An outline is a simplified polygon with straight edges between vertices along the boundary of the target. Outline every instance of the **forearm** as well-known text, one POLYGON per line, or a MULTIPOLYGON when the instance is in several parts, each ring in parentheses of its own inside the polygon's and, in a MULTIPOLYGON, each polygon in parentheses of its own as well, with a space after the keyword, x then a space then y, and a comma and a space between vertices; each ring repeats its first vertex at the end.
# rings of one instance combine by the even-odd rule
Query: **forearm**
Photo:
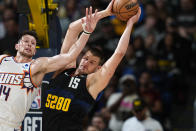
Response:
MULTIPOLYGON (((80 34, 77 32, 81 32, 83 30, 82 25, 81 19, 87 19, 84 17, 76 21, 74 21, 74 22, 70 24, 70 30, 74 32, 75 33, 77 33, 80 34)), ((98 17, 99 20, 106 17, 112 15, 105 10, 101 10, 103 11, 99 11, 97 14, 99 18, 98 17)))
POLYGON ((129 44, 131 32, 132 30, 133 24, 128 26, 125 28, 125 30, 122 35, 119 41, 119 43, 115 51, 115 53, 122 54, 123 56, 126 52, 127 48, 129 44))
POLYGON ((83 49, 86 44, 88 40, 90 35, 88 34, 82 33, 80 37, 77 41, 72 47, 68 53, 69 57, 70 55, 72 59, 75 60, 83 49))
POLYGON ((76 43, 76 42, 78 38, 79 32, 77 33, 78 32, 74 32, 70 29, 70 25, 68 29, 65 37, 61 48, 61 53, 60 51, 61 54, 65 53, 69 53, 68 52, 74 43, 76 43))

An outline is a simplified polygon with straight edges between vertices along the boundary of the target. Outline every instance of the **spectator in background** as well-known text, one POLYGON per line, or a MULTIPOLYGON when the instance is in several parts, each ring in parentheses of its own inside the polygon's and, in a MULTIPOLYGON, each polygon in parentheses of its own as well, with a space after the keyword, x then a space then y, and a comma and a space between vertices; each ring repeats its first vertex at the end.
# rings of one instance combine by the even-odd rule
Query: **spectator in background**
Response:
POLYGON ((112 113, 111 118, 109 122, 109 128, 113 131, 120 131, 122 126, 123 122, 124 121, 132 115, 131 111, 132 109, 132 104, 133 100, 137 98, 138 96, 136 90, 136 88, 135 77, 132 75, 127 74, 127 75, 122 76, 119 81, 119 88, 121 91, 122 92, 114 93, 109 97, 107 104, 107 109, 112 113))
POLYGON ((150 53, 151 54, 156 55, 156 50, 157 42, 155 37, 156 37, 154 33, 149 33, 145 39, 144 38, 145 42, 144 44, 145 48, 145 49, 149 56, 150 53))
POLYGON ((138 36, 139 35, 144 39, 146 39, 147 38, 149 34, 154 34, 156 42, 155 43, 156 45, 158 41, 163 37, 162 34, 160 34, 156 28, 157 23, 157 19, 156 15, 147 15, 145 19, 144 24, 139 27, 135 29, 134 34, 134 36, 138 36))
POLYGON ((188 39, 193 39, 193 33, 195 33, 196 31, 196 11, 194 7, 195 5, 195 0, 180 0, 180 11, 178 8, 177 12, 176 19, 179 26, 179 31, 180 31, 179 33, 184 37, 188 39))
POLYGON ((142 37, 140 36, 136 36, 136 37, 132 39, 134 39, 133 44, 129 44, 125 57, 122 63, 123 65, 124 63, 122 70, 122 74, 137 74, 137 71, 143 69, 144 65, 145 58, 147 54, 147 52, 144 47, 144 41, 142 37))
POLYGON ((163 131, 163 129, 160 123, 154 119, 150 117, 147 113, 147 111, 148 109, 146 104, 142 99, 138 98, 140 99, 135 99, 133 102, 133 112, 134 116, 126 120, 123 125, 122 130, 123 131, 163 131))
POLYGON ((127 73, 134 74, 135 70, 137 70, 138 66, 137 67, 138 64, 137 63, 138 61, 135 55, 135 50, 134 52, 133 45, 131 44, 129 44, 128 48, 122 63, 125 65, 121 65, 125 67, 123 68, 122 66, 123 73, 127 73))
POLYGON ((155 118, 161 122, 162 123, 164 123, 164 119, 163 108, 161 96, 160 92, 163 93, 165 92, 162 92, 158 89, 154 87, 154 83, 152 82, 151 75, 147 72, 143 72, 140 77, 139 80, 139 93, 141 97, 141 99, 142 97, 148 106, 151 114, 153 118, 155 118))
POLYGON ((170 6, 167 6, 167 1, 165 0, 155 0, 155 2, 157 17, 158 21, 157 22, 157 27, 159 31, 160 33, 161 31, 161 33, 165 31, 165 25, 164 27, 165 20, 169 13, 170 12, 171 12, 170 6))
POLYGON ((60 21, 62 32, 62 36, 64 36, 66 32, 66 31, 68 28, 68 26, 71 22, 76 20, 80 18, 81 16, 81 15, 78 9, 78 5, 77 0, 66 0, 63 6, 62 4, 59 8, 58 17, 59 15, 60 21))
POLYGON ((175 42, 172 34, 171 33, 167 33, 164 38, 164 39, 159 42, 157 50, 158 50, 158 54, 159 58, 158 63, 159 66, 162 71, 165 71, 169 73, 170 71, 170 73, 175 72, 177 73, 176 66, 176 57, 181 55, 176 53, 175 42))
MULTIPOLYGON (((179 26, 177 22, 171 17, 167 17, 165 25, 166 25, 166 29, 167 33, 171 33, 173 37, 173 41, 174 45, 173 43, 175 49, 176 55, 179 54, 181 55, 177 55, 179 56, 175 58, 176 60, 176 67, 178 67, 182 72, 182 74, 187 73, 190 71, 190 61, 192 57, 192 52, 191 48, 192 42, 188 39, 181 35, 178 30, 179 28, 179 26)), ((160 46, 159 44, 158 48, 160 46)))
POLYGON ((99 129, 99 131, 111 131, 107 126, 108 123, 107 123, 102 115, 97 113, 97 114, 94 115, 92 119, 91 124, 99 129))
POLYGON ((147 2, 145 5, 145 15, 147 16, 154 15, 152 16, 157 16, 156 7, 154 1, 150 1, 152 2, 147 2))
POLYGON ((97 127, 92 125, 88 125, 87 129, 84 131, 100 131, 97 127))
POLYGON ((154 83, 156 88, 158 88, 162 87, 162 86, 164 83, 165 77, 166 79, 166 74, 160 70, 159 66, 158 65, 158 60, 157 56, 152 55, 148 55, 145 62, 145 67, 143 71, 142 72, 144 71, 149 73, 151 76, 151 78, 153 82, 154 83))
MULTIPOLYGON (((137 36, 134 38, 133 45, 133 46, 135 53, 136 58, 141 62, 145 60, 145 55, 146 57, 147 53, 144 46, 144 40, 141 36, 137 36)), ((140 65, 139 63, 138 65, 140 65)))
POLYGON ((4 37, 1 39, 0 40, 0 54, 6 53, 7 54, 15 56, 16 55, 15 44, 17 43, 18 37, 18 17, 15 10, 13 8, 7 7, 6 7, 3 13, 3 22, 5 29, 6 33, 4 37))
POLYGON ((92 43, 94 44, 92 45, 96 45, 101 46, 102 50, 103 48, 107 57, 105 58, 108 58, 108 56, 112 56, 111 55, 115 49, 118 43, 119 39, 119 38, 116 34, 114 30, 114 28, 111 22, 108 18, 103 19, 100 23, 99 30, 100 31, 93 35, 92 34, 92 38, 90 38, 89 42, 92 43))
POLYGON ((139 84, 138 82, 139 86, 138 84, 139 94, 141 95, 147 90, 152 88, 152 84, 151 75, 147 72, 142 72, 140 76, 139 77, 139 84))

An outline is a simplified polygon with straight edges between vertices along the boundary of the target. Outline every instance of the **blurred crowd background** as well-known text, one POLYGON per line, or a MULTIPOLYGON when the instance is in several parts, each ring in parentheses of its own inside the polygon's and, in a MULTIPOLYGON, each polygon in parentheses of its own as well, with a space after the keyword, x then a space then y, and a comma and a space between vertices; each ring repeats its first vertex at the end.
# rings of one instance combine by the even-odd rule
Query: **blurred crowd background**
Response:
MULTIPOLYGON (((196 0, 144 0, 140 2, 143 9, 143 20, 135 25, 131 36, 131 40, 126 54, 115 73, 115 74, 105 90, 100 94, 94 107, 88 116, 87 125, 95 125, 105 131, 109 130, 116 131, 120 131, 125 120, 133 115, 132 110, 132 103, 133 99, 140 97, 147 103, 149 111, 149 115, 161 123, 165 131, 177 131, 181 129, 188 131, 193 129, 193 105, 195 92, 194 88, 194 79, 196 76, 196 61, 195 57, 196 53, 196 0)), ((7 53, 15 55, 16 51, 14 49, 18 39, 19 31, 19 14, 17 11, 17 0, 0 0, 0 54, 7 53)), ((126 23, 120 21, 113 16, 100 20, 88 43, 88 46, 97 46, 103 49, 107 60, 109 58, 116 48, 118 41, 125 27, 126 23)), ((106 8, 110 0, 55 0, 59 5, 58 11, 56 12, 59 19, 62 31, 62 41, 66 33, 68 27, 70 23, 84 16, 85 16, 85 8, 92 5, 94 9, 102 10, 106 8)))

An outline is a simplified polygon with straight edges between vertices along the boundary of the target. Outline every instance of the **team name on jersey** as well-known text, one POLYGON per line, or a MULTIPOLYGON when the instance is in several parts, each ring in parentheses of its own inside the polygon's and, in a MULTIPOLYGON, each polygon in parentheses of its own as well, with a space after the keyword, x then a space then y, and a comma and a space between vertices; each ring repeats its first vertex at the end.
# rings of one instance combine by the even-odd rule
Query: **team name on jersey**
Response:
POLYGON ((17 73, 19 74, 13 73, 0 73, 0 84, 15 85, 22 85, 24 76, 24 74, 21 74, 17 73))

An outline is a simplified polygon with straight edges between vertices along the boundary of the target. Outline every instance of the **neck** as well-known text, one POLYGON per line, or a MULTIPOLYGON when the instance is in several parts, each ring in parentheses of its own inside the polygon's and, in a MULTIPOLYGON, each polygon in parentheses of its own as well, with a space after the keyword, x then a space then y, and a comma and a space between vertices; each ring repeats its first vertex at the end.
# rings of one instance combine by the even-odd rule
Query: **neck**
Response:
POLYGON ((22 56, 17 54, 15 58, 15 61, 19 63, 25 63, 33 61, 31 60, 33 59, 28 57, 22 56))

